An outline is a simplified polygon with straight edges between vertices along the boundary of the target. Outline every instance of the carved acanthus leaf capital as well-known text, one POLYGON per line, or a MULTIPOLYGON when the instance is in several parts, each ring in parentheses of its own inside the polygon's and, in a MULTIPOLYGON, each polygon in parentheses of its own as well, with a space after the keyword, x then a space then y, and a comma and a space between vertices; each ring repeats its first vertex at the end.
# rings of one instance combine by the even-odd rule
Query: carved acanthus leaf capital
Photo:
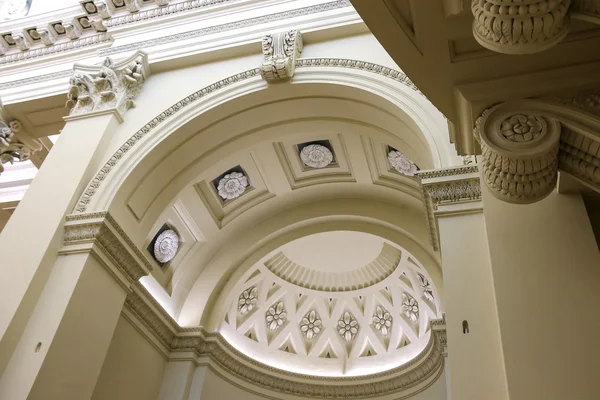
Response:
POLYGON ((70 80, 66 106, 71 109, 70 114, 67 119, 89 114, 95 114, 114 110, 121 120, 125 111, 136 106, 135 99, 139 93, 150 72, 146 53, 139 51, 130 57, 116 63, 108 57, 100 66, 91 66, 75 65, 73 74, 70 80))
POLYGON ((263 54, 265 58, 260 67, 261 76, 269 83, 289 79, 294 76, 296 59, 300 57, 303 47, 302 34, 296 30, 291 31, 281 32, 265 36, 262 40, 262 46, 263 54))
POLYGON ((4 171, 3 163, 5 164, 29 160, 32 154, 43 149, 43 145, 40 141, 29 136, 23 129, 21 122, 11 117, 5 110, 0 100, 0 173, 4 171))
POLYGON ((472 0, 472 12, 474 16, 473 33, 476 40, 483 46, 496 52, 510 54, 527 54, 539 52, 549 48, 560 42, 567 34, 569 30, 569 17, 568 13, 571 0, 472 0))

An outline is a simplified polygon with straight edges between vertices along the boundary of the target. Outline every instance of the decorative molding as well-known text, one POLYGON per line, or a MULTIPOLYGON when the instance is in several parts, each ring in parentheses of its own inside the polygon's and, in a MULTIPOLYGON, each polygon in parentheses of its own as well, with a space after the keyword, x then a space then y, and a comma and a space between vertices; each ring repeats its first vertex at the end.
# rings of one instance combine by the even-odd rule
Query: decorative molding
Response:
POLYGON ((300 58, 303 48, 303 42, 301 33, 295 29, 290 31, 282 32, 267 35, 262 38, 262 51, 264 56, 264 60, 259 67, 263 79, 270 83, 291 79, 294 76, 296 59, 300 58))
POLYGON ((136 282, 142 277, 149 274, 154 268, 107 211, 98 213, 70 215, 66 217, 64 236, 64 246, 58 254, 64 255, 82 252, 91 252, 110 262, 109 268, 119 271, 130 285, 136 282))
POLYGON ((443 365, 443 357, 447 344, 445 326, 442 320, 431 320, 431 336, 425 348, 412 360, 401 366, 385 372, 370 375, 346 377, 322 377, 293 373, 272 367, 252 359, 236 350, 218 333, 209 333, 200 327, 181 328, 161 307, 138 282, 126 299, 124 316, 145 329, 140 331, 150 340, 156 339, 173 359, 180 354, 191 353, 219 367, 228 374, 245 382, 270 391, 311 398, 326 398, 355 399, 404 393, 414 390, 423 385, 428 386, 438 378, 443 365))
POLYGON ((558 162, 558 152, 561 127, 557 120, 548 118, 537 113, 518 113, 507 102, 485 111, 476 121, 474 133, 482 148, 482 157, 481 166, 485 183, 495 196, 507 202, 525 204, 535 202, 547 196, 556 187, 558 162))
POLYGON ((271 22, 314 14, 351 6, 350 0, 338 0, 327 3, 271 14, 261 16, 245 20, 228 23, 176 34, 110 48, 100 51, 100 55, 104 56, 161 45, 199 37, 231 30, 245 28, 259 25, 271 22))
POLYGON ((135 107, 135 98, 140 91, 150 72, 146 53, 139 51, 128 58, 115 63, 112 59, 106 58, 101 66, 87 66, 76 64, 70 81, 66 106, 71 109, 69 116, 65 118, 67 120, 91 114, 114 110, 121 120, 125 111, 135 107))
POLYGON ((351 342, 356 336, 360 327, 354 316, 350 312, 346 311, 343 315, 338 322, 338 332, 341 337, 347 342, 351 342))
POLYGON ((175 231, 169 229, 160 233, 155 242, 153 250, 154 256, 158 262, 162 263, 166 263, 170 261, 174 258, 177 253, 179 246, 179 237, 175 231))
POLYGON ((465 165, 459 167, 437 170, 419 171, 417 174, 421 183, 421 190, 428 222, 431 243, 435 251, 439 250, 439 235, 437 226, 436 215, 441 206, 469 202, 477 202, 481 200, 481 191, 479 175, 479 170, 477 165, 465 165))
POLYGON ((402 296, 403 301, 402 306, 404 313, 409 320, 413 322, 417 322, 419 318, 419 307, 418 303, 415 298, 408 294, 404 293, 402 296))
POLYGON ((70 77, 73 73, 72 69, 46 74, 36 75, 31 77, 8 82, 0 83, 0 90, 3 90, 21 87, 27 85, 43 82, 55 79, 70 77))
POLYGON ((418 274, 420 281, 420 287, 422 291, 424 296, 430 301, 434 301, 434 297, 433 290, 429 281, 425 276, 420 273, 418 273, 418 274))
POLYGON ((314 309, 307 313, 301 321, 300 326, 300 330, 307 340, 311 340, 317 336, 321 332, 322 326, 322 320, 314 309))
POLYGON ((33 138, 23 130, 21 122, 9 116, 0 100, 0 175, 4 170, 3 164, 26 161, 30 159, 31 155, 44 149, 42 142, 38 139, 33 138))
POLYGON ((387 310, 381 306, 377 306, 375 314, 373 316, 373 323, 375 327, 383 336, 387 336, 391 329, 393 321, 391 314, 387 310))
POLYGON ((285 311, 284 304, 281 300, 278 303, 270 307, 267 311, 265 318, 268 329, 272 331, 276 331, 286 322, 287 312, 285 311))
POLYGON ((238 172, 231 172, 219 180, 217 190, 220 197, 224 200, 231 200, 240 197, 246 190, 249 184, 248 177, 242 173, 238 172))
POLYGON ((472 2, 472 12, 474 16, 473 29, 473 34, 476 40, 483 46, 495 52, 510 54, 528 54, 543 51, 559 43, 567 34, 569 30, 570 22, 568 11, 571 0, 531 0, 527 1, 517 0, 477 0, 472 2))
MULTIPOLYGON (((102 183, 110 172, 129 151, 143 138, 166 120, 190 105, 202 99, 206 96, 216 91, 241 81, 260 75, 260 69, 256 68, 239 73, 216 82, 201 89, 184 98, 166 109, 147 123, 126 141, 109 159, 92 180, 84 192, 74 210, 75 213, 84 213, 88 205, 102 183)), ((322 67, 329 68, 349 68, 377 74, 393 80, 414 90, 419 91, 405 74, 396 70, 376 64, 362 61, 331 58, 317 58, 315 59, 299 59, 296 63, 296 68, 318 68, 322 67)))
POLYGON ((324 168, 328 166, 333 160, 333 155, 331 151, 326 147, 321 145, 314 144, 303 147, 300 153, 300 157, 304 165, 313 168, 324 168))
POLYGON ((388 154, 388 160, 393 168, 399 173, 408 176, 415 176, 419 168, 407 157, 399 151, 395 150, 391 150, 388 154))
POLYGON ((253 286, 243 291, 240 295, 238 301, 238 308, 240 315, 244 315, 251 311, 255 308, 257 301, 257 289, 253 286))

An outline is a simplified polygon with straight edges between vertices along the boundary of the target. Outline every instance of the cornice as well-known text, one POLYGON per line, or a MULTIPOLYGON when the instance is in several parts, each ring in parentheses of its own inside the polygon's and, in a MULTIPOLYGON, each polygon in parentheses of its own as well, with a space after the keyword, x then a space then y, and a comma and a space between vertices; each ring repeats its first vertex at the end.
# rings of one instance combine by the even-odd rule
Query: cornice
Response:
POLYGON ((479 174, 479 170, 477 165, 466 165, 464 166, 435 170, 430 170, 420 171, 417 173, 421 183, 421 189, 423 198, 429 227, 430 239, 434 250, 439 251, 439 235, 436 217, 441 206, 481 201, 481 190, 479 174))
MULTIPOLYGON (((139 141, 165 121, 180 112, 180 111, 208 95, 231 85, 260 75, 260 68, 255 68, 231 76, 209 85, 184 98, 166 109, 141 128, 132 136, 115 152, 98 172, 86 189, 74 209, 74 213, 84 213, 98 189, 109 173, 120 161, 139 141)), ((296 68, 330 67, 348 68, 355 69, 377 74, 393 80, 412 89, 417 90, 415 85, 402 72, 369 62, 345 59, 329 58, 317 58, 313 59, 298 59, 296 68)))
POLYGON ((118 270, 131 285, 147 274, 154 268, 137 247, 108 212, 100 212, 87 214, 67 215, 64 229, 64 245, 58 254, 65 255, 84 252, 91 252, 108 259, 111 265, 109 267, 118 270))
POLYGON ((193 353, 197 357, 207 359, 231 375, 253 385, 272 391, 313 398, 365 398, 390 394, 400 394, 419 385, 431 383, 439 376, 439 372, 443 366, 443 357, 446 345, 445 332, 445 325, 442 320, 431 322, 431 336, 426 348, 411 361, 399 367, 381 373, 363 376, 343 377, 320 377, 294 373, 278 369, 259 362, 241 353, 234 348, 217 332, 210 333, 201 328, 182 328, 157 305, 151 295, 138 283, 127 297, 125 305, 129 315, 136 319, 132 322, 143 325, 152 337, 147 339, 157 339, 167 350, 171 357, 176 359, 180 353, 193 353))

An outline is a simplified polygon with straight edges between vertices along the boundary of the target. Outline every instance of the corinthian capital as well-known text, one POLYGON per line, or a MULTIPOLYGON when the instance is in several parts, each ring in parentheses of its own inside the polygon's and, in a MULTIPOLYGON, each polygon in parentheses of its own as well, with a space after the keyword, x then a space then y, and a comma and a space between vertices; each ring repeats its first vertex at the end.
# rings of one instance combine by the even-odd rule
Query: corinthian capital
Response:
POLYGON ((277 33, 263 37, 262 42, 262 48, 265 59, 260 66, 260 71, 263 78, 268 82, 274 82, 289 79, 294 75, 296 59, 300 57, 303 47, 303 43, 301 33, 295 29, 290 31, 277 33))
POLYGON ((477 119, 474 133, 482 148, 482 159, 481 166, 485 183, 496 197, 511 203, 532 203, 545 197, 555 188, 557 177, 559 143, 561 134, 561 125, 556 119, 548 118, 546 113, 533 109, 528 109, 524 103, 523 108, 505 103, 487 110, 477 119))
POLYGON ((0 101, 0 173, 4 171, 3 164, 29 160, 32 154, 43 149, 43 145, 39 140, 31 138, 27 133, 23 131, 21 123, 17 120, 10 117, 3 107, 0 101))
POLYGON ((526 54, 540 52, 558 43, 567 35, 569 28, 569 7, 572 0, 472 0, 472 12, 474 16, 473 33, 477 41, 483 46, 496 52, 510 54, 526 54))
POLYGON ((135 107, 135 99, 149 75, 149 67, 146 53, 139 51, 127 59, 116 62, 107 57, 101 66, 93 66, 75 65, 73 74, 70 81, 66 105, 71 110, 67 120, 84 116, 111 112, 115 112, 118 118, 122 121, 125 111, 135 107))

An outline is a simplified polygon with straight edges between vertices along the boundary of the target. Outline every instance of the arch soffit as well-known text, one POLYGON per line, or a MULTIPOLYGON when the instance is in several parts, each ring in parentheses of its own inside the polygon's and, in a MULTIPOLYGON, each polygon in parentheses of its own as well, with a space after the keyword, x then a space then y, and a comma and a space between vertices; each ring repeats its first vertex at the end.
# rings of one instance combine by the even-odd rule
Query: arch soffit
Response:
MULTIPOLYGON (((206 87, 181 100, 147 123, 132 136, 114 153, 91 181, 74 209, 75 214, 108 209, 112 209, 116 206, 113 201, 122 188, 122 184, 147 155, 165 139, 197 116, 237 97, 264 90, 267 86, 259 77, 259 69, 252 69, 227 78, 206 87)), ((434 167, 440 167, 451 162, 452 152, 447 142, 447 136, 442 134, 445 122, 443 117, 425 97, 415 93, 416 89, 403 73, 371 63, 339 59, 304 59, 299 62, 298 71, 293 83, 322 83, 354 87, 375 94, 393 104, 410 117, 417 125, 424 136, 432 154, 434 167)))

